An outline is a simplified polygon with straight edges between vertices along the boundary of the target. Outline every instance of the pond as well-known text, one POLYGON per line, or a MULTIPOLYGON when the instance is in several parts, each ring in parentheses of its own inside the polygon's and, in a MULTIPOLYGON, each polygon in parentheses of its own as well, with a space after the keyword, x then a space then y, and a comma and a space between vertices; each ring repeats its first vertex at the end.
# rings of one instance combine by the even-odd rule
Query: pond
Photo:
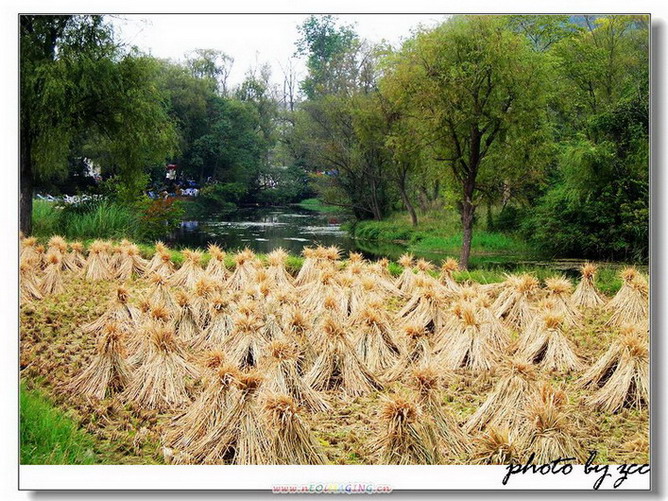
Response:
POLYGON ((292 254, 299 254, 304 247, 318 245, 336 245, 345 252, 357 249, 355 242, 341 226, 348 218, 347 216, 327 214, 292 206, 290 207, 264 207, 242 208, 232 213, 207 221, 184 221, 180 229, 171 235, 165 242, 175 247, 196 247, 205 248, 211 243, 215 243, 228 251, 232 251, 248 247, 256 253, 267 253, 279 247, 292 254))
MULTIPOLYGON (((205 221, 183 221, 181 228, 166 239, 166 243, 174 248, 195 247, 205 249, 210 243, 214 243, 231 252, 247 247, 257 253, 268 253, 280 246, 291 254, 300 254, 304 247, 319 245, 329 246, 334 245, 338 247, 346 254, 350 251, 360 252, 368 258, 386 257, 395 261, 406 251, 406 247, 397 243, 353 239, 341 226, 344 222, 351 220, 351 216, 313 211, 295 206, 287 207, 261 207, 243 208, 229 214, 205 221)), ((470 264, 472 269, 483 267, 493 267, 513 271, 522 265, 559 267, 567 272, 571 270, 575 273, 582 260, 542 262, 533 256, 501 254, 472 254, 470 264)), ((439 265, 446 255, 441 252, 415 254, 419 258, 425 258, 439 265)))

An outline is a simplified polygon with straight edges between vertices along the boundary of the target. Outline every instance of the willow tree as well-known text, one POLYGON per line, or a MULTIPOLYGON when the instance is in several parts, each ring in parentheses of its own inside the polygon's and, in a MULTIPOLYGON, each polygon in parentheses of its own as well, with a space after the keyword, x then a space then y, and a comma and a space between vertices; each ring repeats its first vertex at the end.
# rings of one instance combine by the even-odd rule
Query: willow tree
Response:
POLYGON ((421 32, 406 42, 394 60, 394 69, 386 74, 386 85, 403 89, 402 99, 415 118, 421 121, 424 144, 430 145, 434 157, 451 176, 458 194, 463 233, 460 266, 467 269, 471 248, 475 212, 481 195, 480 180, 519 176, 536 168, 531 152, 542 147, 540 130, 545 122, 546 72, 543 57, 532 50, 525 38, 509 30, 503 20, 496 16, 456 16, 433 30, 421 32))
POLYGON ((35 179, 48 180, 66 175, 68 158, 74 139, 83 136, 108 167, 136 192, 142 193, 137 183, 138 175, 149 165, 163 162, 172 152, 176 143, 175 129, 167 113, 167 103, 155 84, 157 71, 154 60, 132 53, 124 53, 114 38, 112 27, 100 16, 66 16, 21 15, 20 22, 20 229, 26 234, 31 232, 33 187, 35 179))

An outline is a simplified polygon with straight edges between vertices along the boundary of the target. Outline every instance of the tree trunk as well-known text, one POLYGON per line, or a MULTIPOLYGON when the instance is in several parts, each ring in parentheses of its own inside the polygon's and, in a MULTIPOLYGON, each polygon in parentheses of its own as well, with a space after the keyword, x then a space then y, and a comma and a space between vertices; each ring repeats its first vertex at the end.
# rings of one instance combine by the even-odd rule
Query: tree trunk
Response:
POLYGON ((401 197, 404 204, 410 215, 412 224, 414 227, 418 226, 418 219, 417 214, 414 207, 409 198, 406 191, 405 186, 401 185, 399 187, 401 197))
POLYGON ((26 236, 30 235, 32 231, 32 209, 33 187, 32 158, 31 160, 31 147, 27 132, 27 124, 22 124, 21 138, 20 173, 20 197, 19 208, 20 230, 26 236))
POLYGON ((475 205, 472 203, 474 183, 472 180, 468 180, 464 188, 464 200, 462 200, 462 210, 461 217, 463 232, 463 239, 459 265, 461 270, 467 270, 468 268, 471 248, 473 229, 473 225, 475 209, 475 205))

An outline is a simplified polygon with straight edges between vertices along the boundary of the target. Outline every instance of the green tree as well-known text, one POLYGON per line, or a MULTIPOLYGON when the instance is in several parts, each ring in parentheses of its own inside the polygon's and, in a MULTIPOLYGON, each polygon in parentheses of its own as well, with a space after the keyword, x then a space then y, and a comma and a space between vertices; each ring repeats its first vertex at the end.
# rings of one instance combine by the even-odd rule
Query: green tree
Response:
POLYGON ((120 175, 131 183, 146 166, 147 162, 163 161, 173 148, 175 140, 174 128, 165 111, 165 104, 152 79, 148 61, 133 54, 123 54, 114 40, 112 29, 101 16, 53 16, 25 15, 20 17, 20 228, 25 233, 30 233, 32 220, 32 198, 35 179, 44 180, 65 175, 73 139, 83 133, 87 139, 104 142, 110 149, 107 154, 113 161, 120 175))
POLYGON ((467 269, 471 247, 474 217, 480 194, 479 178, 492 175, 502 179, 510 171, 526 169, 530 162, 508 161, 497 152, 523 147, 526 156, 539 146, 523 140, 522 131, 540 129, 545 122, 545 101, 546 73, 541 55, 534 52, 523 37, 506 29, 503 20, 496 16, 456 16, 434 30, 420 33, 405 44, 396 63, 398 67, 390 78, 398 79, 395 85, 404 86, 409 104, 424 121, 426 142, 432 146, 435 158, 448 168, 459 191, 459 204, 463 233, 463 243, 459 266, 467 269))
POLYGON ((338 26, 336 17, 330 15, 310 15, 298 29, 300 37, 297 43, 297 55, 306 56, 309 74, 303 81, 301 86, 308 99, 313 99, 320 95, 335 93, 339 92, 349 84, 350 80, 344 69, 350 70, 352 61, 350 56, 355 53, 350 49, 360 42, 352 26, 346 25, 338 26))

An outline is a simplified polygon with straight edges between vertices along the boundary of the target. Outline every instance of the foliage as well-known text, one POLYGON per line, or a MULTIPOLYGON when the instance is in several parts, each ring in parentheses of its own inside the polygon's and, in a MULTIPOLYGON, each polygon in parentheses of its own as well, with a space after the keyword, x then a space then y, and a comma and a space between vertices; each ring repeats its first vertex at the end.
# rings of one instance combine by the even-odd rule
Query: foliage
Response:
POLYGON ((145 197, 135 204, 135 206, 141 214, 139 221, 144 238, 151 240, 158 239, 179 227, 183 217, 184 213, 181 202, 172 198, 165 199, 161 198, 153 200, 145 197))
POLYGON ((192 210, 191 214, 201 216, 205 215, 209 217, 233 211, 237 208, 237 206, 247 193, 247 189, 242 183, 214 183, 203 188, 194 203, 195 207, 192 210))
POLYGON ((21 142, 22 228, 28 232, 29 227, 33 179, 40 183, 66 177, 73 147, 77 147, 77 156, 92 158, 107 172, 118 176, 132 186, 135 197, 141 193, 136 181, 148 164, 161 163, 173 152, 176 145, 175 129, 167 114, 164 97, 155 84, 155 59, 131 52, 125 53, 115 40, 111 25, 100 16, 45 16, 21 15, 21 142))
POLYGON ((95 442, 93 438, 79 429, 75 422, 50 402, 43 393, 37 390, 29 390, 22 384, 20 388, 20 464, 46 465, 93 464, 101 462, 95 451, 95 442))

